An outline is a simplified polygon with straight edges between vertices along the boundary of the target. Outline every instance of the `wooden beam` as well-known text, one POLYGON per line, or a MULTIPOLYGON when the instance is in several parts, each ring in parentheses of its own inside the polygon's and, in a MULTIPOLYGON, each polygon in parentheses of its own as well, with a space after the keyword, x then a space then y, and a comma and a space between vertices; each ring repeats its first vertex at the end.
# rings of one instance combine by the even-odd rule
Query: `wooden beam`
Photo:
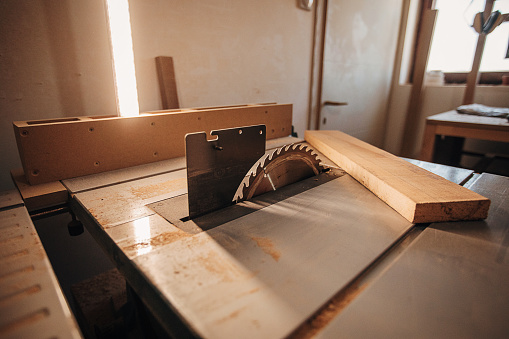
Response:
POLYGON ((487 218, 490 200, 478 194, 412 164, 400 158, 339 131, 305 131, 305 137, 306 141, 345 170, 353 177, 408 220, 414 223, 426 223, 446 221, 483 219, 487 218))
MULTIPOLYGON (((467 81, 463 101, 463 105, 473 104, 474 102, 475 89, 479 79, 479 71, 481 62, 486 40, 487 34, 483 33, 478 34, 478 39, 475 53, 471 71, 467 74, 467 81)), ((486 0, 484 12, 484 18, 488 18, 493 10, 494 0, 486 0)))
POLYGON ((13 123, 20 156, 28 182, 32 185, 134 166, 152 162, 185 156, 184 136, 188 133, 204 131, 208 133, 212 130, 262 124, 266 125, 267 139, 285 137, 291 134, 292 120, 292 104, 261 104, 218 108, 195 109, 164 111, 132 117, 97 118, 92 117, 34 121, 19 121, 13 123))
POLYGON ((406 115, 400 155, 412 158, 416 142, 415 137, 419 124, 421 99, 428 58, 432 40, 435 22, 437 14, 437 10, 425 10, 419 32, 416 54, 415 63, 412 76, 412 89, 406 115))
POLYGON ((317 0, 314 12, 313 50, 312 59, 312 67, 310 91, 310 98, 308 120, 307 124, 309 129, 320 129, 320 125, 322 104, 323 70, 324 65, 325 37, 326 32, 328 0, 318 1, 317 0))
POLYGON ((173 60, 172 57, 160 56, 155 58, 162 102, 162 109, 172 109, 179 108, 179 105, 177 89, 173 60))

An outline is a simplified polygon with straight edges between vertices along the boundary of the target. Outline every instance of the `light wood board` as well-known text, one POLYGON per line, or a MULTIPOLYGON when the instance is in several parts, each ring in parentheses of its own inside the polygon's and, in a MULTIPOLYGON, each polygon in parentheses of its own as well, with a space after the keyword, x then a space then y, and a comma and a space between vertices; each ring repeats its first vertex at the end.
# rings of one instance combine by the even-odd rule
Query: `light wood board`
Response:
POLYGON ((490 200, 478 194, 407 162, 391 154, 339 131, 306 131, 305 136, 306 141, 345 170, 367 188, 408 220, 415 223, 425 223, 445 221, 482 219, 487 218, 490 200))
POLYGON ((159 82, 160 89, 163 109, 171 109, 180 108, 178 98, 173 59, 173 57, 159 56, 155 58, 158 78, 159 82))
POLYGON ((287 136, 291 133, 292 119, 292 104, 261 104, 215 108, 163 111, 134 117, 92 118, 72 118, 53 120, 31 121, 22 121, 13 123, 20 156, 28 182, 32 185, 108 171, 184 156, 185 152, 184 136, 188 133, 204 131, 208 133, 212 130, 261 124, 266 124, 267 140, 287 136))

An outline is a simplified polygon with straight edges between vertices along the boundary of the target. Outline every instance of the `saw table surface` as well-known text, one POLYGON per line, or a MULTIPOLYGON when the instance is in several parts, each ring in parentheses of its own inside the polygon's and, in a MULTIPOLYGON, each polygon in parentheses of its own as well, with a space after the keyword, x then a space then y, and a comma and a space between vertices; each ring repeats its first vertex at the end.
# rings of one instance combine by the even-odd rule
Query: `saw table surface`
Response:
MULTIPOLYGON (((413 225, 347 174, 341 172, 326 182, 296 194, 206 231, 190 234, 171 224, 147 205, 187 193, 185 162, 183 158, 62 181, 72 195, 71 207, 108 254, 146 305, 167 331, 178 336, 194 335, 210 338, 251 337, 255 338, 306 337, 313 333, 333 338, 347 330, 348 336, 383 337, 394 333, 414 336, 414 332, 430 326, 425 334, 450 338, 450 334, 481 333, 489 327, 496 329, 485 333, 509 334, 509 326, 501 323, 500 316, 509 312, 508 291, 502 284, 508 281, 508 260, 505 255, 507 244, 507 213, 509 184, 506 178, 482 174, 479 178, 470 171, 421 162, 416 164, 459 184, 470 183, 472 189, 487 195, 494 201, 490 217, 487 221, 424 225, 413 225), (453 321, 450 331, 443 330, 448 321, 453 321), (468 332, 472 326, 478 331, 468 332)), ((268 142, 268 148, 281 146, 290 140, 268 142)))

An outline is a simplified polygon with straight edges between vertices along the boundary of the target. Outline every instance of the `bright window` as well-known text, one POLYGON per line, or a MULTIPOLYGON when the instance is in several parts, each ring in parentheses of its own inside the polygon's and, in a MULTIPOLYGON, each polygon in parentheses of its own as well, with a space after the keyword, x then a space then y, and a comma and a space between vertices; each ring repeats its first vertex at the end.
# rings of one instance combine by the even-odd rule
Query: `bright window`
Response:
MULTIPOLYGON (((429 57, 427 70, 440 70, 446 72, 470 72, 476 47, 478 35, 471 26, 475 14, 484 10, 485 0, 436 0, 435 8, 439 10, 429 57)), ((509 59, 505 59, 508 47, 509 33, 509 22, 504 22, 495 29, 492 33, 488 34, 480 68, 481 72, 501 72, 509 71, 509 59)), ((509 0, 496 0, 494 4, 494 11, 498 10, 502 13, 509 13, 509 0)))

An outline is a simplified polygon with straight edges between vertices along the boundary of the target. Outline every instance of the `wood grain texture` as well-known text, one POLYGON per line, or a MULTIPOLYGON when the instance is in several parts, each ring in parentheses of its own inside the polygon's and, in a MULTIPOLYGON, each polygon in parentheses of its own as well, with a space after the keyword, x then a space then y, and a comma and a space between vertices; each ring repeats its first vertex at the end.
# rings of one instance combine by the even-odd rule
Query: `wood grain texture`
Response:
POLYGON ((179 108, 179 104, 177 88, 174 68, 173 57, 159 56, 155 58, 160 90, 161 94, 162 104, 162 109, 172 109, 179 108))
POLYGON ((490 200, 478 194, 407 162, 393 155, 339 131, 306 131, 305 136, 306 141, 345 170, 358 181, 408 220, 414 223, 425 223, 447 221, 485 219, 488 214, 490 200))
POLYGON ((218 108, 192 109, 165 111, 126 118, 116 117, 102 118, 72 118, 42 121, 22 121, 13 123, 20 156, 28 182, 32 185, 108 171, 184 156, 185 152, 184 136, 188 133, 204 131, 208 133, 213 130, 261 124, 266 124, 267 140, 287 136, 291 133, 292 119, 292 104, 261 104, 218 108))

